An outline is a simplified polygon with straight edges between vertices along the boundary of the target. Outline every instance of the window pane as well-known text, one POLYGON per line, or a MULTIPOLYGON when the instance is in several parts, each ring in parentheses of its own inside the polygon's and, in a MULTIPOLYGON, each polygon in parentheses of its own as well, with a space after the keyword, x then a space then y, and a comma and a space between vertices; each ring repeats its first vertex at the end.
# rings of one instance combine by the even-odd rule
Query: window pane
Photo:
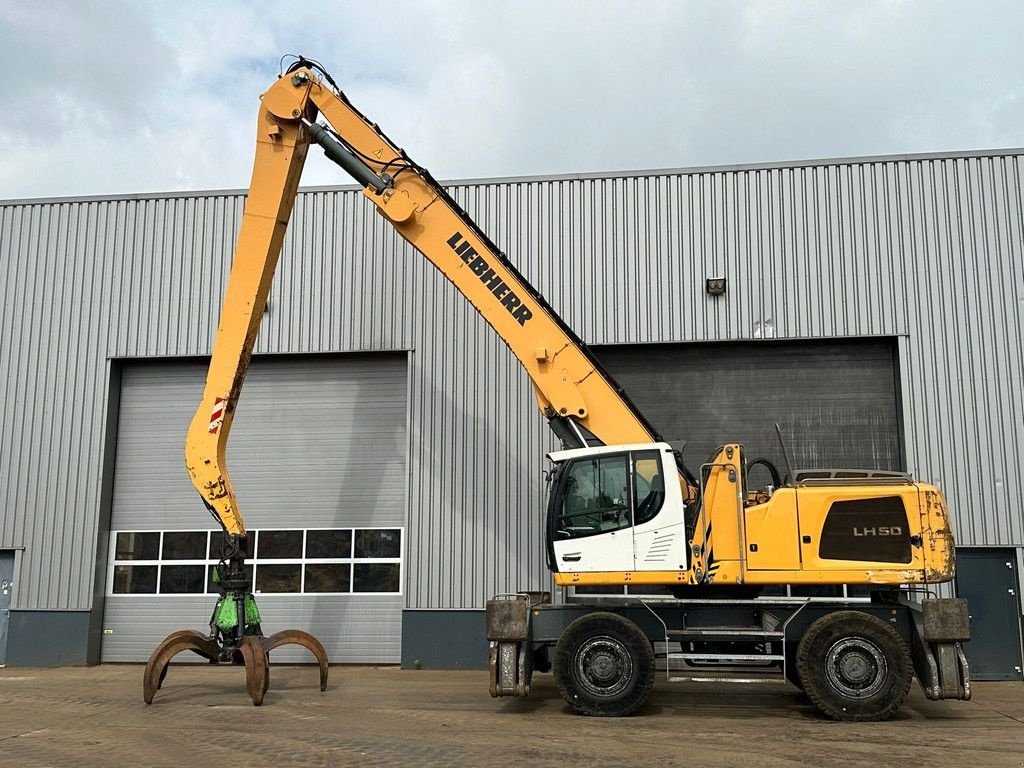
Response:
POLYGON ((258 532, 257 557, 261 559, 267 558, 271 559, 302 558, 302 531, 298 530, 284 531, 270 531, 262 530, 258 532))
POLYGON ((358 592, 399 592, 400 568, 399 563, 355 563, 353 567, 354 584, 353 591, 358 592))
POLYGON ((355 535, 355 558, 400 558, 400 529, 381 529, 379 530, 356 530, 355 535))
MULTIPOLYGON (((213 581, 213 571, 216 566, 211 565, 207 567, 207 579, 206 590, 210 593, 218 593, 219 591, 218 587, 213 581)), ((252 564, 245 564, 244 569, 248 577, 248 587, 251 591, 253 580, 253 568, 252 564)))
POLYGON ((116 565, 114 569, 114 576, 113 593, 118 594, 156 594, 157 566, 153 565, 146 566, 128 565, 116 565))
POLYGON ((662 508, 665 497, 665 483, 660 468, 660 462, 658 454, 652 451, 634 454, 634 473, 635 511, 634 518, 637 525, 647 522, 653 519, 662 508))
POLYGON ((575 460, 566 470, 568 474, 561 489, 562 495, 560 512, 557 523, 559 537, 563 539, 577 538, 619 530, 630 526, 630 504, 627 485, 627 456, 613 456, 596 459, 575 460))
MULTIPOLYGON (((213 531, 210 536, 209 545, 208 559, 215 560, 220 559, 225 542, 225 535, 220 531, 213 531)), ((252 555, 253 548, 255 547, 255 533, 249 532, 243 545, 247 557, 252 555)))
POLYGON ((348 530, 308 530, 306 534, 306 558, 350 558, 352 554, 352 532, 348 530))
POLYGON ((175 532, 164 532, 162 552, 162 560, 202 560, 206 558, 207 540, 207 531, 173 531, 175 532))
POLYGON ((119 532, 116 539, 115 560, 159 560, 160 532, 119 532))
POLYGON ((205 587, 205 565, 163 565, 160 576, 160 592, 166 594, 203 594, 205 587))
POLYGON ((301 592, 301 566, 297 564, 261 564, 256 567, 256 592, 282 593, 301 592))
POLYGON ((350 574, 351 568, 350 564, 306 564, 305 569, 305 592, 309 593, 328 592, 350 592, 350 574))

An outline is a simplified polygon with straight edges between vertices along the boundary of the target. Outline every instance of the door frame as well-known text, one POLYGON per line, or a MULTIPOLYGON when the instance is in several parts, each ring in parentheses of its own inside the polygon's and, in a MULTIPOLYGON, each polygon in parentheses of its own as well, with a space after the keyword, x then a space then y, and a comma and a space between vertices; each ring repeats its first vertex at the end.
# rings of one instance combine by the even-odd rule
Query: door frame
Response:
POLYGON ((7 614, 5 631, 0 636, 2 643, 0 643, 0 668, 6 666, 7 654, 7 649, 9 645, 10 630, 11 624, 10 620, 11 608, 14 602, 14 597, 13 590, 19 581, 18 577, 21 555, 23 551, 24 547, 0 547, 0 558, 9 554, 11 562, 11 586, 10 603, 6 609, 7 614))
MULTIPOLYGON (((1022 665, 1022 671, 1016 681, 1024 680, 1024 598, 1022 598, 1022 590, 1024 590, 1024 574, 1022 570, 1024 566, 1024 548, 1010 545, 1000 546, 966 545, 956 547, 957 551, 983 552, 1008 551, 1012 552, 1015 563, 1017 579, 1015 584, 1017 609, 1016 615, 1018 631, 1018 657, 1022 665)), ((950 583, 955 595, 959 597, 958 583, 956 578, 950 583)), ((1013 679, 1007 679, 1008 682, 1013 682, 1013 679)))

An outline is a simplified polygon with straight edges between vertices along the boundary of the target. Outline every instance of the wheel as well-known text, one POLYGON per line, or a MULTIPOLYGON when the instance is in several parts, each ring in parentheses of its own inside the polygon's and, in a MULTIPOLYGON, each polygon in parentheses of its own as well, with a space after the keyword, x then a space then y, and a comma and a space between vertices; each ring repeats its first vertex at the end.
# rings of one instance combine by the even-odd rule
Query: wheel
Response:
POLYGON ((799 680, 810 699, 823 713, 837 720, 850 721, 874 721, 888 719, 901 706, 909 691, 912 674, 911 661, 904 641, 890 625, 869 614, 853 611, 843 611, 822 616, 810 626, 799 643, 796 656, 796 668, 799 680))
POLYGON ((653 684, 655 671, 653 648, 649 640, 634 623, 616 614, 601 612, 586 615, 572 622, 563 633, 556 646, 553 665, 555 681, 563 698, 575 712, 586 715, 611 717, 628 715, 644 703, 653 684))

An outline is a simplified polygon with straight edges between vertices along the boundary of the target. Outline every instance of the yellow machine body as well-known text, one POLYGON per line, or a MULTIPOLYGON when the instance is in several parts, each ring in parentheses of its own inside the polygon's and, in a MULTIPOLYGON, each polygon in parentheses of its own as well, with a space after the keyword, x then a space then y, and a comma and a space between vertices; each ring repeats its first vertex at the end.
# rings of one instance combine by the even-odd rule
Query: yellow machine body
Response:
MULTIPOLYGON (((948 512, 941 492, 936 486, 918 483, 896 473, 880 478, 850 470, 822 478, 809 471, 806 478, 772 491, 745 491, 743 485, 742 447, 738 445, 724 446, 708 465, 699 507, 690 524, 688 566, 674 570, 590 571, 561 570, 554 575, 556 583, 563 586, 623 585, 834 584, 891 585, 937 583, 951 580, 955 574, 954 542, 948 512)), ((672 521, 671 509, 660 512, 672 521)))

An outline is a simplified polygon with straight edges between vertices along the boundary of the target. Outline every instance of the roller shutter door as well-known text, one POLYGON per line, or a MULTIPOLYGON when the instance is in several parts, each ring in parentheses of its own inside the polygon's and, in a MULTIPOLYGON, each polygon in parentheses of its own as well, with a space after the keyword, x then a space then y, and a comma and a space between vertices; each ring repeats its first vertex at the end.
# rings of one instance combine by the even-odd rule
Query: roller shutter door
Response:
POLYGON ((774 430, 776 421, 782 426, 796 468, 865 468, 900 470, 904 468, 894 339, 785 341, 607 346, 596 348, 597 356, 659 431, 676 449, 686 443, 684 458, 693 472, 724 442, 744 443, 747 460, 766 456, 785 474, 785 466, 774 430))
MULTIPOLYGON (((260 536, 257 553, 290 561, 268 564, 264 574, 256 573, 265 633, 292 626, 314 632, 324 643, 332 662, 382 663, 399 662, 400 647, 407 464, 405 354, 282 356, 252 361, 229 441, 227 464, 248 527, 260 536), (325 555, 314 548, 316 537, 334 541, 333 555, 349 562, 326 565, 329 579, 323 582, 324 564, 306 564, 305 558, 325 555), (279 551, 272 550, 274 528, 302 532, 278 536, 279 551), (294 574, 303 593, 286 595, 294 574), (332 534, 309 534, 310 530, 329 529, 332 534)), ((157 642, 174 629, 206 628, 215 599, 187 576, 207 571, 196 567, 197 549, 175 562, 174 542, 190 540, 173 532, 219 530, 191 486, 182 463, 184 435, 202 391, 206 362, 133 363, 123 367, 107 567, 103 661, 145 661, 157 642), (159 590, 151 589, 159 574, 159 590)), ((303 649, 274 651, 277 661, 310 661, 303 649)), ((207 550, 198 557, 216 557, 207 550)))

